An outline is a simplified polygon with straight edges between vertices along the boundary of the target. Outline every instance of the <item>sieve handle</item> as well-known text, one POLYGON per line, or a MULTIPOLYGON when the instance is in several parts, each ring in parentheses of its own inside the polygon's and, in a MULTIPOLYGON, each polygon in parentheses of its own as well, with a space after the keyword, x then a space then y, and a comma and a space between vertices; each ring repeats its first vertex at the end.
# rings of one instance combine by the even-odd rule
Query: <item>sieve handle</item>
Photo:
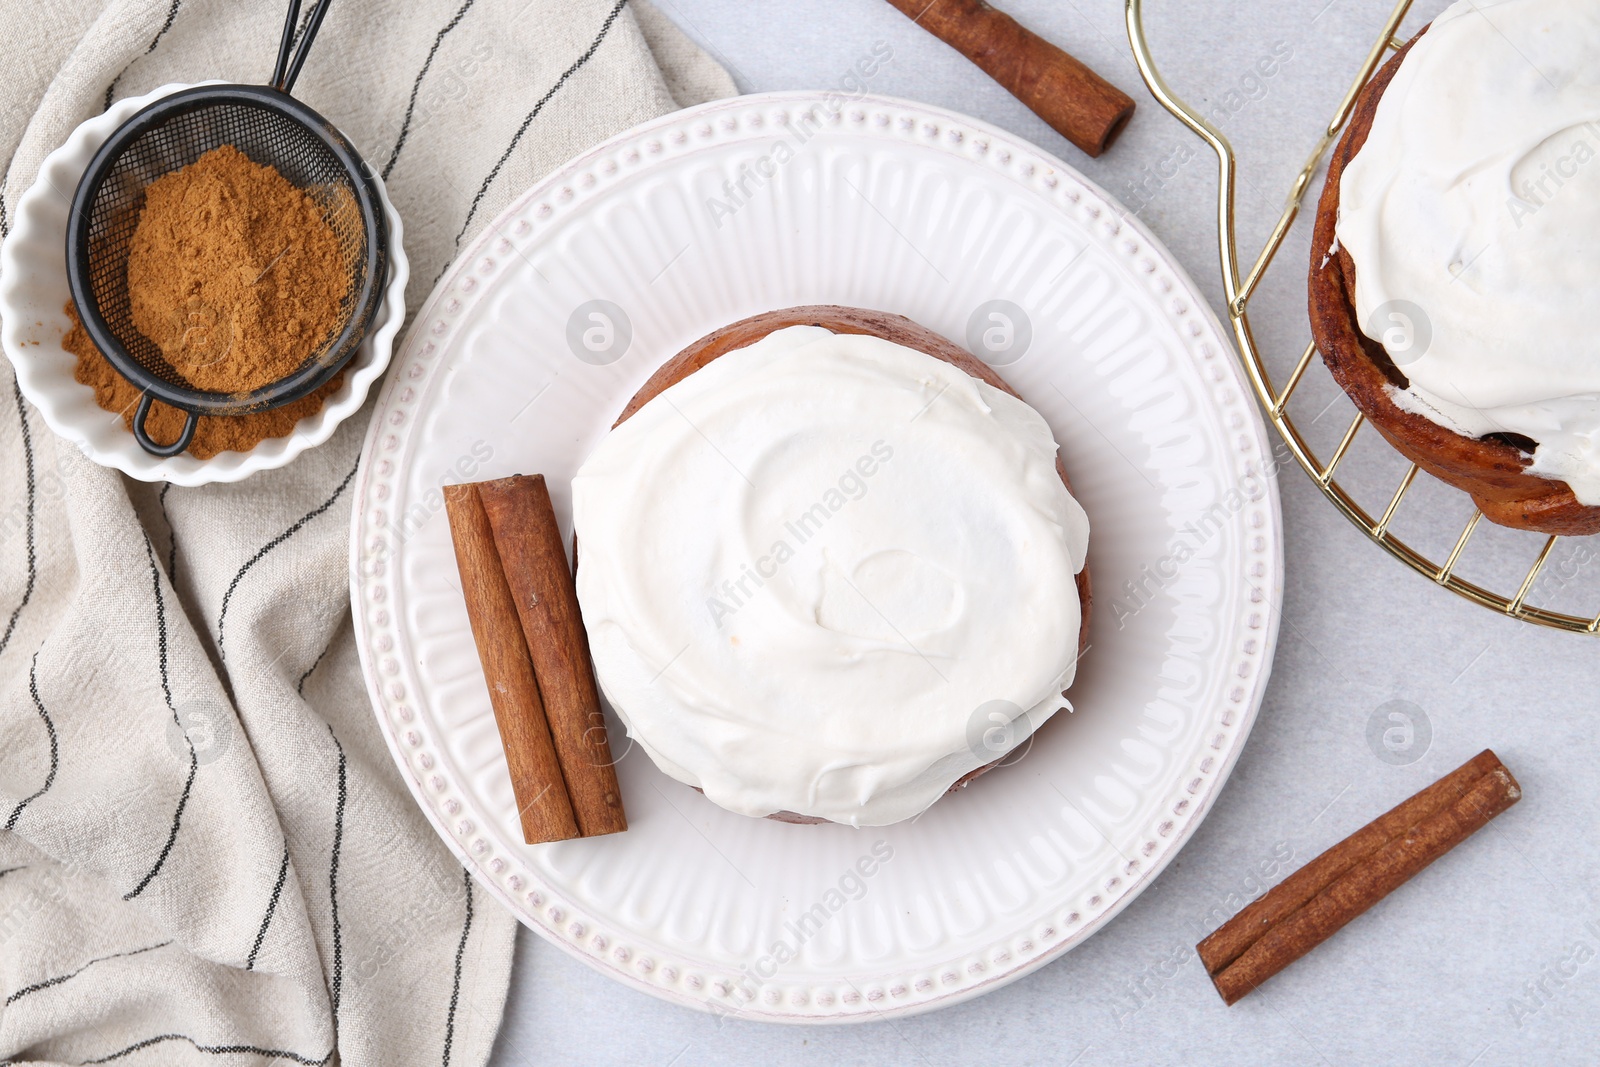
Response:
POLYGON ((137 441, 146 452, 159 457, 169 457, 178 455, 187 449, 193 439, 199 416, 194 411, 187 411, 185 424, 176 442, 169 445, 163 445, 156 442, 149 436, 146 423, 155 398, 150 392, 146 391, 141 396, 134 416, 132 430, 137 441))
POLYGON ((332 0, 319 0, 309 19, 298 48, 290 56, 300 11, 300 0, 290 0, 276 63, 270 86, 287 94, 291 91, 332 0))

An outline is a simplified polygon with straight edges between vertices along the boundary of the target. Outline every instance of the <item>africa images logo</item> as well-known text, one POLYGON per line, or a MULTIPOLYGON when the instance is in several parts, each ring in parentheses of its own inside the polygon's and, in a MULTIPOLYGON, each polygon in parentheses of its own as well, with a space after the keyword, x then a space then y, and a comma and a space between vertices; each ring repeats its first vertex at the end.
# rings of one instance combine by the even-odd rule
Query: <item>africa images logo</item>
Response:
POLYGON ((774 941, 765 953, 749 964, 740 966, 741 975, 734 982, 747 999, 753 1000, 760 985, 775 976, 782 967, 798 957, 803 947, 825 929, 837 915, 851 903, 859 901, 868 893, 870 880, 894 858, 895 850, 887 841, 877 840, 870 846, 870 854, 864 854, 842 872, 817 900, 783 923, 784 936, 774 941))
POLYGON ((813 503, 784 524, 785 537, 776 538, 766 555, 741 566, 739 574, 720 583, 705 603, 714 623, 720 629, 726 619, 755 598, 755 594, 796 554, 795 545, 803 545, 821 531, 828 521, 852 502, 863 498, 868 490, 868 482, 895 453, 887 441, 879 440, 873 443, 868 454, 863 454, 813 503))

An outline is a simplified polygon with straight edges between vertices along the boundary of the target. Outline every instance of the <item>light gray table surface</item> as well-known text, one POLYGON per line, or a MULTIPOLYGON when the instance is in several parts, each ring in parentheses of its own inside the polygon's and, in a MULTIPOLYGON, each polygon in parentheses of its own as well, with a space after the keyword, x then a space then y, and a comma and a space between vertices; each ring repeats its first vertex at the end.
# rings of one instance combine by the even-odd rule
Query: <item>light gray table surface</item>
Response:
MULTIPOLYGON (((1263 708, 1239 762, 1206 821, 1161 877, 1102 932, 1040 971, 968 1003, 916 1017, 842 1027, 781 1027, 700 1014, 625 988, 521 929, 511 991, 493 1061, 496 1067, 553 1064, 704 1065, 869 1064, 873 1065, 1434 1064, 1483 1067, 1600 1063, 1600 911, 1593 888, 1599 875, 1600 642, 1503 619, 1437 588, 1376 549, 1290 464, 1280 472, 1288 578, 1275 665, 1263 708), (1192 951, 1199 936, 1283 874, 1261 875, 1281 856, 1295 867, 1483 748, 1492 746, 1522 782, 1526 797, 1512 810, 1242 1003, 1224 1008, 1192 951), (1410 749, 1383 760, 1369 735, 1398 711, 1418 723, 1410 749)), ((1127 203, 1186 268, 1216 309, 1223 305, 1215 244, 1216 167, 1211 153, 1148 96, 1132 60, 1119 0, 1007 0, 999 6, 1092 65, 1140 102, 1130 128, 1102 160, 1087 159, 976 69, 880 0, 656 0, 664 11, 730 69, 742 91, 845 87, 854 62, 884 40, 894 52, 865 88, 963 111, 1036 142, 1127 203)), ((1155 55, 1173 88, 1210 116, 1240 151, 1240 240, 1251 258, 1276 218, 1289 185, 1388 13, 1388 0, 1149 0, 1146 18, 1155 55)), ((1309 211, 1254 303, 1258 336, 1282 369, 1309 340, 1303 307, 1309 211)), ((1600 538, 1560 544, 1532 599, 1600 610, 1600 538)), ((1425 549, 1444 554, 1470 511, 1464 498, 1424 480, 1407 500, 1396 529, 1425 549)), ((1513 591, 1541 541, 1491 530, 1474 544, 1467 573, 1513 591)), ((1314 369, 1294 409, 1326 456, 1354 412, 1324 373, 1314 369)), ((1381 508, 1404 466, 1366 433, 1341 470, 1369 507, 1381 508)), ((1406 35, 1445 6, 1419 0, 1406 35)))

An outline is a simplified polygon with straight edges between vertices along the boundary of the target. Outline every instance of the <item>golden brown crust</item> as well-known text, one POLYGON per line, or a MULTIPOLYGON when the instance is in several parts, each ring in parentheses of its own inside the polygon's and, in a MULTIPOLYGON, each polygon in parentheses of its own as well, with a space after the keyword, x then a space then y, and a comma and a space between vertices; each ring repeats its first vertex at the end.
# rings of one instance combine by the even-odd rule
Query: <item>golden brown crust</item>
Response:
POLYGON ((1463 436, 1398 407, 1388 395, 1387 386, 1407 387, 1408 381, 1380 344, 1361 332, 1354 305, 1355 265, 1346 249, 1327 254, 1335 244, 1340 178, 1345 167, 1366 142, 1380 98, 1423 29, 1378 71, 1361 93, 1346 130, 1330 159, 1328 176, 1318 208, 1312 245, 1308 291, 1309 312, 1313 336, 1330 372, 1360 410, 1394 448, 1434 476, 1470 494, 1485 516, 1499 525, 1550 534, 1581 535, 1600 532, 1600 508, 1580 504, 1566 483, 1525 472, 1532 457, 1511 443, 1463 436))
MULTIPOLYGON (((978 379, 1013 396, 1019 395, 989 366, 949 340, 907 318, 885 312, 834 305, 797 306, 756 315, 720 328, 690 345, 660 367, 636 393, 615 422, 619 425, 655 396, 726 353, 746 347, 777 330, 797 325, 815 325, 837 333, 875 336, 897 343, 950 363, 978 379)), ((1087 647, 1092 591, 1088 566, 1076 576, 1081 608, 1079 656, 1087 647)), ((766 817, 784 822, 814 824, 829 820, 783 811, 766 817)), ((952 793, 1001 762, 997 760, 972 771, 951 786, 952 793)), ((1056 469, 1069 490, 1071 486, 1059 456, 1056 469)))

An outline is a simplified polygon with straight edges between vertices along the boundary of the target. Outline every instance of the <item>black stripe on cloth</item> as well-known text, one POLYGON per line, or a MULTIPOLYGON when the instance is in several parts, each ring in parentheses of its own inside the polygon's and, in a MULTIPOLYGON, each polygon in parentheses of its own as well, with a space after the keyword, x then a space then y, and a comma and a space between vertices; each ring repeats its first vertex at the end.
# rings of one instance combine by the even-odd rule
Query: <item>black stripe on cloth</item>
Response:
POLYGON ((303 673, 300 677, 297 683, 297 695, 303 696, 304 685, 311 675, 324 659, 331 649, 331 645, 322 651, 314 661, 303 673))
POLYGON ((329 731, 339 753, 338 770, 335 830, 330 866, 329 883, 334 955, 331 994, 334 1022, 337 1029, 338 1013, 342 990, 342 934, 338 909, 337 882, 344 827, 344 820, 347 795, 347 767, 345 753, 330 724, 329 731))
POLYGON ((158 626, 158 659, 160 679, 165 701, 184 737, 189 751, 189 765, 187 777, 177 804, 167 840, 154 864, 133 889, 123 895, 123 900, 131 900, 140 895, 161 870, 172 849, 179 831, 183 814, 191 794, 198 767, 198 758, 192 742, 177 715, 172 696, 168 671, 168 652, 167 627, 164 598, 161 588, 161 576, 151 544, 147 536, 144 541, 151 574, 158 626))
MULTIPOLYGON (((167 32, 171 29, 182 0, 172 0, 164 22, 139 59, 153 52, 167 32)), ((113 101, 114 91, 121 78, 137 59, 125 66, 113 79, 107 88, 104 100, 104 109, 109 109, 113 101)))
POLYGON ((28 804, 37 799, 50 789, 58 772, 59 762, 58 739, 54 725, 39 695, 36 673, 37 653, 35 653, 30 668, 30 693, 37 711, 44 723, 48 734, 50 749, 50 765, 44 784, 35 793, 19 802, 11 813, 3 827, 7 831, 13 830, 18 819, 28 804))
POLYGON ((81 1061, 85 1065, 111 1062, 157 1044, 173 1041, 184 1041, 201 1053, 216 1055, 251 1054, 285 1060, 310 1067, 318 1067, 329 1062, 333 1055, 332 1050, 319 1059, 314 1059, 291 1052, 246 1044, 224 1045, 204 1045, 183 1034, 169 1033, 145 1039, 118 1051, 102 1057, 81 1061))
POLYGON ((246 970, 252 970, 277 907, 286 879, 289 860, 288 846, 286 842, 284 849, 279 872, 270 896, 266 911, 246 963, 246 970))
POLYGON ((455 14, 438 32, 414 81, 398 137, 388 159, 381 172, 381 178, 387 180, 407 140, 419 90, 444 39, 461 21, 476 0, 465 0, 455 14))
POLYGON ((466 909, 465 920, 455 956, 452 992, 449 1005, 443 1048, 442 1067, 450 1067, 455 1021, 459 1000, 464 955, 473 920, 473 888, 470 874, 463 868, 463 879, 466 892, 466 909))
POLYGON ((567 68, 522 121, 511 141, 483 181, 469 206, 469 211, 454 242, 458 247, 488 190, 534 120, 541 112, 543 108, 572 76, 593 57, 628 0, 617 0, 604 20, 598 33, 585 51, 567 68))
POLYGON ((26 865, 0 870, 0 879, 11 873, 26 869, 26 865))
POLYGON ((291 55, 298 47, 302 37, 316 9, 316 3, 307 6, 296 28, 291 44, 291 55))
POLYGON ((0 641, 0 655, 4 652, 14 633, 20 614, 30 601, 35 589, 37 577, 36 537, 35 530, 37 492, 35 470, 35 461, 26 409, 17 379, 13 378, 13 391, 18 413, 24 450, 26 482, 26 530, 27 578, 22 598, 10 617, 0 641))
POLYGON ((303 516, 283 532, 268 542, 243 565, 231 580, 223 598, 217 625, 217 645, 219 655, 225 662, 224 629, 228 608, 233 595, 244 576, 265 556, 296 534, 310 522, 333 506, 352 480, 359 465, 359 458, 357 464, 353 466, 330 497, 303 516))
POLYGON ((0 170, 0 237, 9 236, 10 219, 3 195, 3 188, 5 181, 9 179, 10 171, 15 159, 15 154, 7 161, 3 170, 0 170))
POLYGON ((167 526, 169 534, 169 547, 167 573, 168 579, 175 592, 176 584, 176 574, 175 570, 177 549, 176 532, 167 511, 166 500, 173 483, 166 482, 159 495, 159 502, 163 520, 167 526))
POLYGON ((173 941, 169 940, 158 944, 96 958, 89 961, 73 971, 20 989, 6 998, 3 1005, 8 1006, 25 996, 59 985, 82 973, 90 967, 101 962, 138 955, 171 945, 173 941))

